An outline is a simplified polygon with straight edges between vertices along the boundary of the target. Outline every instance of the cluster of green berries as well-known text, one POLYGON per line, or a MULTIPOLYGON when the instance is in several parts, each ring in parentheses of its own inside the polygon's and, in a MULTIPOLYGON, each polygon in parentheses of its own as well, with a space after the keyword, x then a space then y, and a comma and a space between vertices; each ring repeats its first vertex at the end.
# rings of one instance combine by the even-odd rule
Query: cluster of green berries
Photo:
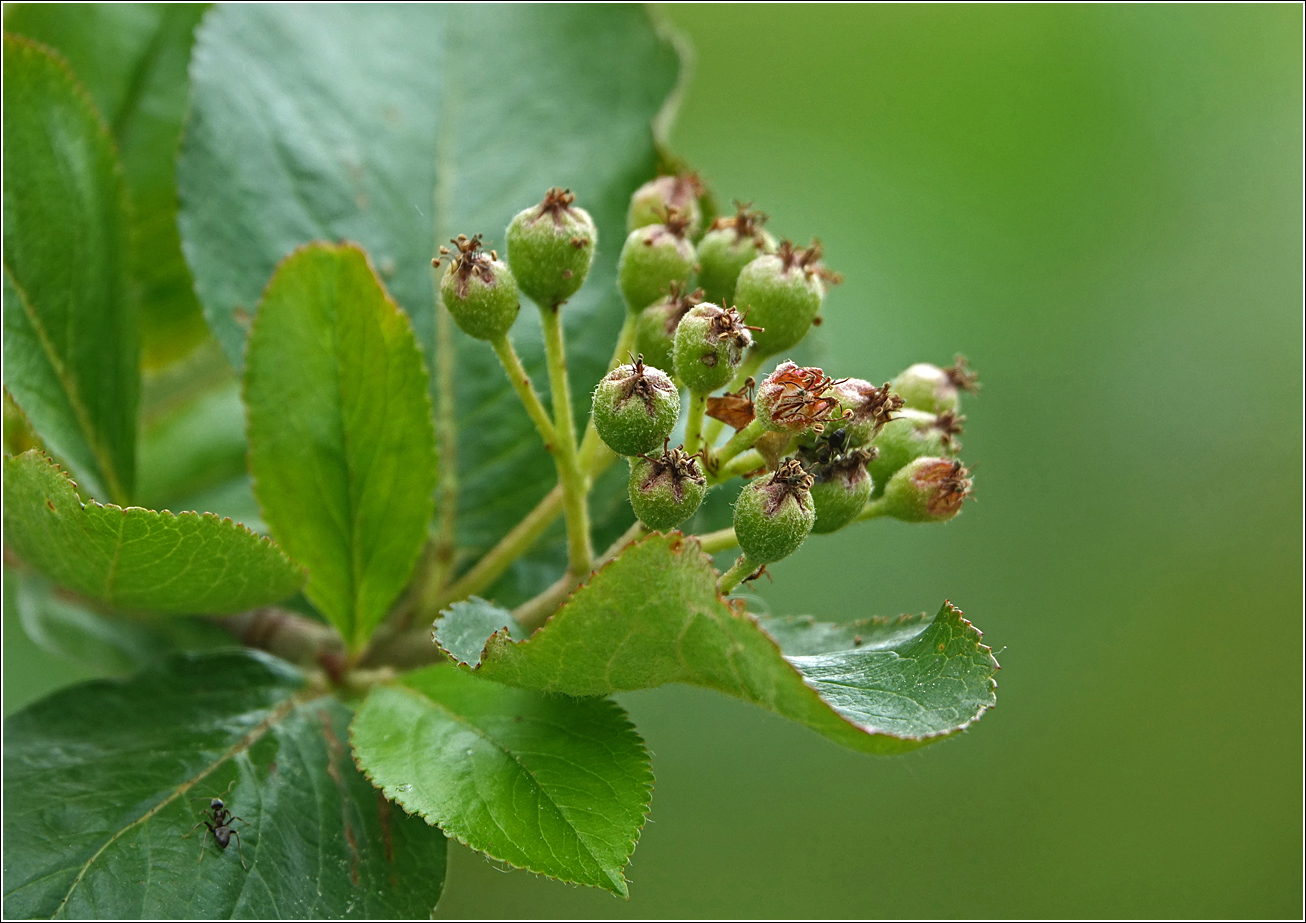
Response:
MULTIPOLYGON (((793 553, 810 532, 830 533, 868 515, 887 515, 906 521, 944 521, 956 515, 974 483, 959 460, 960 393, 976 389, 976 378, 961 359, 948 368, 918 363, 882 386, 857 378, 832 379, 821 370, 783 361, 757 385, 747 373, 801 341, 818 319, 827 290, 841 278, 824 266, 819 242, 802 249, 763 230, 767 216, 739 203, 734 216, 716 218, 703 233, 702 186, 695 176, 663 176, 642 186, 632 197, 616 277, 627 308, 632 360, 609 371, 593 391, 593 422, 598 435, 614 453, 629 458, 629 499, 639 520, 652 530, 672 530, 695 514, 724 463, 753 448, 762 463, 750 472, 734 506, 735 537, 748 560, 760 567, 793 553), (669 445, 681 411, 681 388, 692 394, 691 413, 704 408, 737 431, 725 447, 669 445), (709 398, 710 393, 733 386, 725 398, 709 398)), ((457 237, 440 285, 442 300, 462 330, 486 341, 505 337, 519 310, 519 291, 544 308, 556 309, 581 288, 598 247, 595 223, 567 189, 553 188, 540 204, 517 213, 507 229, 508 262, 481 247, 481 237, 457 237)))

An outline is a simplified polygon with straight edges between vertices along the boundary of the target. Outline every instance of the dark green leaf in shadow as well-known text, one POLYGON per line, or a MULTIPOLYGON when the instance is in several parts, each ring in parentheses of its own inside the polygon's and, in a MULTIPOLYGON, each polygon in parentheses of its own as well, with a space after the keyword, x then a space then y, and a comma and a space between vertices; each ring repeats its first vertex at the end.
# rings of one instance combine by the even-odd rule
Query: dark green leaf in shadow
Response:
POLYGON ((3 459, 3 523, 7 547, 53 582, 111 606, 184 614, 226 614, 279 601, 293 594, 303 581, 303 573, 275 544, 232 522, 210 514, 156 512, 138 507, 123 508, 78 500, 73 483, 41 452, 35 450, 3 459))
POLYGON ((4 36, 3 157, 4 161, 3 302, 4 384, 46 445, 66 462, 86 488, 100 498, 124 504, 132 498, 135 480, 135 440, 139 393, 137 309, 129 290, 126 202, 122 172, 111 139, 98 113, 63 61, 25 38, 4 36))
POLYGON ((373 688, 355 718, 350 734, 358 764, 387 796, 442 828, 447 834, 497 860, 566 881, 600 887, 626 897, 624 869, 648 812, 652 780, 647 750, 622 710, 608 699, 550 696, 479 680, 444 664, 407 675, 401 685, 373 688))
POLYGON ((390 300, 360 249, 351 245, 312 244, 287 257, 266 290, 250 340, 245 375, 250 470, 256 494, 273 535, 310 574, 305 593, 354 647, 364 643, 408 580, 425 541, 436 479, 436 454, 426 372, 408 319, 390 300))
POLYGON ((488 639, 480 664, 470 668, 479 676, 515 686, 576 695, 598 695, 677 682, 705 686, 758 704, 853 749, 876 753, 904 752, 961 731, 995 704, 995 660, 976 629, 948 602, 933 619, 874 620, 852 630, 814 624, 780 622, 779 634, 799 653, 787 657, 755 617, 722 599, 715 590, 716 570, 696 542, 674 534, 656 534, 631 547, 589 580, 529 641, 515 642, 502 630, 488 639))
POLYGON ((354 767, 345 742, 351 712, 335 698, 310 691, 294 668, 265 655, 246 652, 179 656, 130 679, 94 681, 66 689, 6 719, 4 726, 4 912, 6 917, 305 918, 399 918, 428 916, 441 894, 445 869, 445 839, 439 832, 391 807, 354 767), (198 823, 213 796, 240 818, 229 846, 221 851, 198 823))

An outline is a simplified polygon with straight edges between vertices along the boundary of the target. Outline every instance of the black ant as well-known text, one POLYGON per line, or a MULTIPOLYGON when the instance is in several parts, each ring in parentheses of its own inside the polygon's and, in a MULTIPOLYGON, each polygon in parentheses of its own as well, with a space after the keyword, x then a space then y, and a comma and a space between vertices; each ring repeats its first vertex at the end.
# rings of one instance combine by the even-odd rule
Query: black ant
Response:
MULTIPOLYGON (((203 818, 186 834, 187 838, 197 829, 202 826, 206 828, 202 841, 199 862, 202 862, 209 832, 213 834, 215 841, 220 849, 225 850, 229 844, 232 836, 236 837, 238 852, 242 868, 248 868, 243 859, 243 852, 239 832, 231 828, 231 823, 238 820, 248 825, 244 819, 229 813, 221 796, 210 799, 209 807, 203 818)), ((224 796, 230 791, 236 780, 234 778, 222 795, 224 796)))

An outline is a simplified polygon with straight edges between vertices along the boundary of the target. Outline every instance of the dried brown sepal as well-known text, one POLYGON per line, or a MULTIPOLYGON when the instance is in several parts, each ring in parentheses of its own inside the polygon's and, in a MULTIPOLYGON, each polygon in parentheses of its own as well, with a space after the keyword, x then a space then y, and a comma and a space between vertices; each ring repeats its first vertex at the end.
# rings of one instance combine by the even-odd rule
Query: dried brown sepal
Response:
POLYGON ((792 498, 801 506, 806 505, 809 492, 814 482, 814 477, 806 471, 799 459, 791 458, 783 462, 764 484, 766 495, 765 513, 772 516, 783 504, 786 499, 792 498))
POLYGON ((544 199, 540 204, 537 218, 549 215, 557 226, 562 226, 564 217, 569 213, 576 197, 570 190, 559 187, 552 187, 547 191, 544 199))
POLYGON ((642 354, 632 358, 630 374, 620 382, 620 392, 617 401, 619 407, 635 397, 641 400, 650 416, 655 415, 658 409, 658 392, 665 389, 662 383, 647 376, 642 354))
POLYGON ((470 238, 461 234, 449 241, 456 246, 456 252, 445 246, 439 248, 440 256, 432 260, 432 266, 439 266, 442 260, 446 258, 450 260, 457 280, 458 294, 462 297, 466 297, 468 284, 474 274, 487 285, 493 284, 494 280, 492 262, 497 261, 497 253, 493 251, 486 252, 482 247, 482 234, 475 234, 470 238))
POLYGON ((664 444, 664 451, 661 456, 639 455, 651 465, 649 473, 642 483, 641 488, 646 491, 650 490, 660 481, 667 481, 677 502, 683 501, 685 493, 685 483, 689 481, 700 486, 706 486, 706 478, 699 465, 699 453, 688 454, 682 446, 669 448, 669 438, 664 444))
POLYGON ((939 518, 949 518, 956 514, 966 499, 972 495, 973 481, 970 470, 959 461, 941 461, 924 467, 916 473, 914 479, 919 488, 928 492, 929 496, 926 506, 930 515, 939 518))
POLYGON ((810 277, 815 277, 830 285, 839 284, 843 281, 842 275, 827 268, 820 261, 823 254, 823 246, 818 239, 814 238, 807 248, 798 248, 788 239, 781 239, 777 252, 785 271, 800 270, 810 277))
POLYGON ((873 438, 885 424, 894 418, 894 414, 904 407, 904 399, 891 391, 890 383, 886 382, 878 387, 865 383, 849 380, 846 384, 851 386, 854 398, 847 404, 851 414, 848 420, 850 424, 868 427, 869 434, 868 438, 873 438))
POLYGON ((760 211, 752 209, 752 202, 745 203, 735 199, 736 213, 733 217, 719 216, 713 222, 709 230, 734 230, 737 241, 747 238, 752 238, 759 248, 765 245, 765 239, 760 232, 763 225, 768 221, 770 216, 760 211))
POLYGON ((950 451, 957 452, 961 451, 961 444, 957 438, 963 433, 965 423, 967 418, 963 415, 959 415, 952 410, 942 412, 937 415, 934 427, 941 432, 944 446, 950 451))
POLYGON ((668 307, 665 328, 668 336, 674 336, 675 331, 683 317, 694 307, 702 303, 704 299, 704 291, 700 287, 688 292, 688 285, 678 280, 673 280, 668 284, 667 299, 668 307))
POLYGON ((954 365, 942 369, 950 381, 958 390, 973 394, 979 390, 980 386, 978 373, 970 368, 965 357, 958 353, 954 358, 954 365))
POLYGON ((802 429, 813 428, 820 432, 825 421, 830 419, 838 405, 838 399, 828 393, 832 387, 845 381, 831 379, 818 367, 798 367, 792 363, 783 363, 764 382, 762 387, 766 394, 767 411, 774 425, 787 429, 802 429))

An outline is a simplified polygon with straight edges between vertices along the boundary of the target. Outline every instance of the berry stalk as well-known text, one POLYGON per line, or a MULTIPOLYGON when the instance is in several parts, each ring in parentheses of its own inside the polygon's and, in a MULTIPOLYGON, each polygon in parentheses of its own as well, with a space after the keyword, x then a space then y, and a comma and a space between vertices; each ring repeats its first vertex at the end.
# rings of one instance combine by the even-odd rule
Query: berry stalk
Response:
POLYGON ((504 369, 511 384, 525 408, 550 453, 555 453, 559 440, 554 424, 537 393, 519 357, 506 334, 490 341, 495 353, 504 369))
POLYGON ((694 392, 690 392, 690 400, 687 412, 685 442, 685 451, 692 455, 705 448, 702 435, 704 418, 706 410, 706 394, 694 392))
POLYGON ((751 448, 766 431, 765 425, 760 418, 756 418, 742 429, 736 432, 731 438, 715 455, 714 460, 718 470, 737 456, 751 448))
POLYGON ((589 573, 593 560, 588 511, 588 482, 579 465, 559 305, 546 308, 542 306, 540 310, 553 405, 556 437, 556 460, 559 480, 562 486, 568 541, 569 571, 580 578, 589 573))
POLYGON ((718 592, 724 596, 733 591, 738 584, 759 569, 759 565, 752 561, 747 554, 741 554, 736 561, 719 579, 717 586, 718 592))

